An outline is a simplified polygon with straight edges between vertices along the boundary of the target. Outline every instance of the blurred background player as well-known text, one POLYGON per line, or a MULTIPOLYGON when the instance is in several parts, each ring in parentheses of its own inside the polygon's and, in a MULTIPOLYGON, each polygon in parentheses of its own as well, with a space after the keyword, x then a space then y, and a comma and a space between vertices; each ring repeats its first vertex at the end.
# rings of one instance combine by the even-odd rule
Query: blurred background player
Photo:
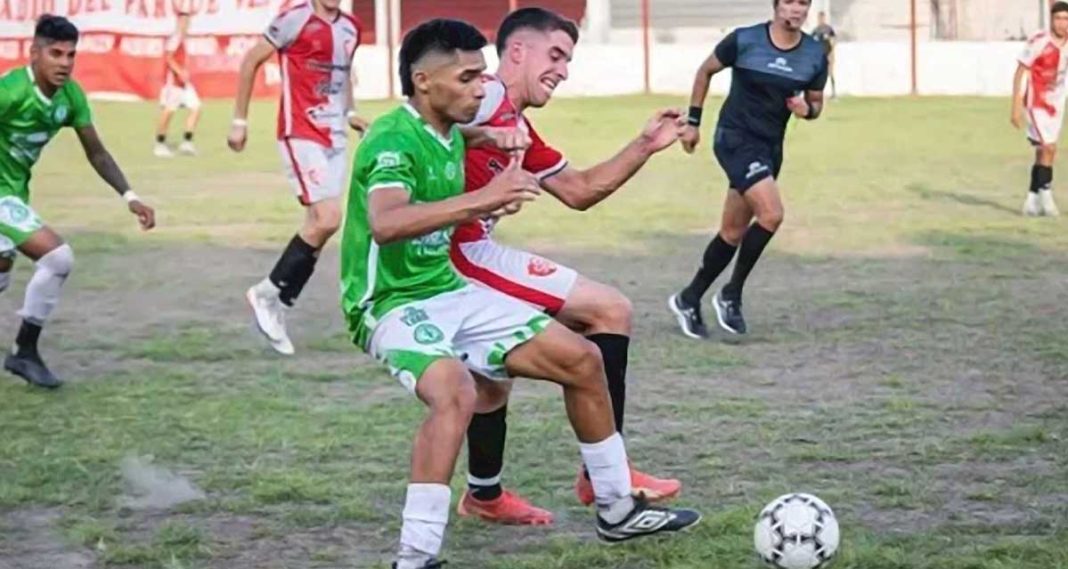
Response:
POLYGON ((633 497, 624 441, 616 431, 603 368, 596 346, 526 303, 464 280, 454 269, 450 257, 450 238, 455 225, 534 199, 540 191, 538 178, 522 169, 518 161, 505 165, 502 173, 477 192, 465 192, 464 173, 465 142, 458 125, 474 120, 485 92, 482 85, 484 36, 470 25, 454 20, 432 20, 413 29, 404 38, 400 52, 401 84, 407 103, 378 119, 359 149, 353 169, 346 223, 341 242, 343 306, 354 341, 390 369, 391 373, 429 409, 414 438, 396 569, 437 569, 449 514, 451 491, 449 484, 479 393, 487 381, 523 377, 548 380, 562 386, 567 413, 592 479, 597 506, 596 531, 601 540, 616 541, 685 529, 701 521, 694 510, 657 508, 633 497), (488 379, 478 384, 472 373, 488 379))
POLYGON ((43 149, 62 127, 74 128, 91 167, 122 196, 145 231, 155 226, 154 212, 131 191, 124 175, 98 136, 84 91, 72 78, 79 33, 75 26, 63 17, 44 15, 37 22, 28 65, 10 70, 0 78, 0 292, 8 288, 16 250, 35 262, 36 269, 26 288, 23 308, 19 312, 22 322, 13 348, 4 361, 4 368, 35 386, 57 388, 63 383, 47 367, 38 350, 38 340, 44 324, 58 303, 63 285, 73 268, 73 250, 52 228, 46 225, 29 204, 29 185, 32 170, 43 149))
POLYGON ((362 133, 368 124, 355 114, 351 75, 353 56, 361 41, 362 28, 357 20, 339 9, 340 0, 314 0, 309 3, 301 3, 283 12, 270 23, 263 37, 246 55, 241 66, 238 91, 228 145, 239 153, 246 145, 248 110, 255 78, 260 67, 277 51, 280 60, 282 87, 277 129, 278 145, 289 180, 300 203, 305 209, 305 220, 299 232, 292 238, 269 275, 245 292, 258 328, 275 350, 288 356, 295 352, 285 327, 286 311, 291 308, 313 273, 319 254, 342 222, 341 197, 348 167, 347 126, 362 133))
MULTIPOLYGON (((568 68, 579 33, 575 23, 542 8, 525 8, 512 13, 503 20, 496 39, 500 63, 495 76, 484 78, 485 97, 472 125, 499 128, 518 128, 528 134, 532 144, 522 157, 522 168, 538 178, 541 187, 572 209, 586 210, 611 195, 636 173, 653 154, 675 143, 678 133, 678 110, 657 112, 642 131, 615 156, 585 171, 572 167, 563 155, 540 137, 523 113, 526 109, 545 107, 559 84, 568 78, 568 68)), ((458 271, 470 280, 509 295, 551 315, 598 346, 605 367, 617 430, 623 430, 628 354, 632 320, 631 302, 615 288, 579 275, 575 270, 534 254, 500 244, 491 237, 496 218, 491 217, 462 225, 453 236, 452 259, 458 271)), ((489 384, 484 391, 494 396, 481 398, 468 432, 469 460, 469 490, 458 505, 459 514, 477 516, 497 523, 538 525, 552 523, 553 515, 501 487, 509 381, 489 384)), ((504 152, 491 147, 468 148, 465 164, 467 192, 476 192, 491 182, 513 159, 504 152)), ((632 469, 631 478, 635 491, 654 501, 677 496, 682 485, 675 479, 660 479, 632 469)), ((575 487, 579 500, 588 505, 593 502, 593 491, 585 472, 580 472, 575 487)))
POLYGON ((160 95, 161 112, 158 118, 154 156, 165 158, 173 157, 173 153, 166 140, 171 119, 180 107, 188 110, 182 141, 178 148, 179 152, 186 155, 196 155, 196 149, 193 140, 195 130, 199 120, 201 103, 191 78, 187 62, 186 42, 192 14, 186 8, 176 13, 176 28, 173 34, 167 39, 165 51, 165 79, 160 95))
POLYGON ((818 13, 818 25, 812 30, 812 37, 822 44, 828 61, 828 76, 831 88, 831 99, 836 98, 835 63, 836 31, 829 23, 826 12, 822 11, 818 13))
POLYGON ((818 119, 823 107, 823 91, 827 77, 827 60, 822 45, 800 30, 810 10, 810 0, 775 0, 773 21, 735 30, 720 42, 699 69, 694 82, 687 125, 681 137, 684 149, 691 154, 699 142, 703 105, 712 76, 728 67, 733 68, 729 94, 721 109, 714 136, 714 153, 729 181, 720 230, 704 251, 702 263, 690 284, 669 299, 669 307, 687 337, 700 339, 708 336, 699 304, 704 294, 738 252, 738 257, 731 280, 712 299, 719 326, 731 334, 746 334, 747 328, 742 312, 742 293, 746 279, 782 222, 784 210, 777 180, 782 163, 785 130, 791 115, 808 120, 818 119))
POLYGON ((1026 121, 1028 138, 1035 150, 1035 163, 1032 167, 1030 187, 1022 209, 1025 216, 1058 216, 1059 212, 1052 194, 1053 166, 1060 132, 1064 118, 1065 99, 1068 94, 1066 87, 1066 75, 1068 71, 1068 59, 1065 52, 1068 41, 1068 2, 1058 1, 1051 5, 1050 29, 1036 34, 1030 38, 1018 60, 1018 66, 1013 80, 1012 123, 1019 130, 1026 121))

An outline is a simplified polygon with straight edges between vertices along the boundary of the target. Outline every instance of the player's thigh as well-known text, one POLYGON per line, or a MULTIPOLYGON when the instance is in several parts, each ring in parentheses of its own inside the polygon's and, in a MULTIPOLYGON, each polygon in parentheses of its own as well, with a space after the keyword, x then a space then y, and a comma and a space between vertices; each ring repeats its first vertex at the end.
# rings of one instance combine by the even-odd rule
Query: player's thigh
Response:
POLYGON ((333 158, 332 149, 311 141, 294 138, 287 138, 278 142, 286 176, 295 195, 302 204, 307 206, 325 199, 336 198, 342 194, 337 175, 330 169, 337 167, 337 160, 333 158))
POLYGON ((605 383, 603 363, 599 349, 593 343, 557 322, 550 322, 543 331, 529 341, 520 345, 507 355, 507 370, 513 375, 550 381, 566 387, 592 386, 596 382, 605 383))
POLYGON ((629 299, 621 292, 613 287, 579 275, 561 310, 555 314, 556 319, 573 330, 585 333, 607 333, 630 334, 633 306, 629 299))
POLYGON ((183 95, 182 89, 172 85, 165 85, 160 92, 159 103, 164 112, 169 113, 173 113, 182 105, 183 95))
POLYGON ((0 249, 8 251, 12 249, 17 249, 31 259, 35 261, 63 244, 63 239, 43 222, 40 217, 20 196, 8 195, 0 199, 0 236, 3 240, 0 244, 0 249))
POLYGON ((193 85, 189 84, 182 90, 181 97, 181 105, 191 111, 196 111, 200 109, 201 103, 198 93, 193 85))
POLYGON ((484 239, 474 242, 460 243, 453 247, 451 256, 455 267, 468 280, 496 291, 553 314, 563 309, 578 279, 578 273, 570 268, 529 252, 502 245, 491 239, 484 239))
POLYGON ((376 324, 367 348, 369 354, 387 367, 391 375, 396 379, 410 392, 414 393, 427 370, 439 360, 451 360, 462 361, 463 357, 457 350, 455 344, 457 333, 463 323, 466 299, 454 293, 447 293, 430 299, 412 302, 390 311, 376 324))

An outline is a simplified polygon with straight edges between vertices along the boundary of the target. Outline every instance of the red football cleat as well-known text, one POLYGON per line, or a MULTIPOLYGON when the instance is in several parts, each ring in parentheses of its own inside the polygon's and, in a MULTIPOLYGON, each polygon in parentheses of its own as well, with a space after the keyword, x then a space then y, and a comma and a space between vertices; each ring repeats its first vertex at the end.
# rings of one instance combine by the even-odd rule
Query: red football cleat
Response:
MULTIPOLYGON (((632 494, 637 495, 643 495, 647 501, 652 503, 666 501, 677 497, 681 491, 681 482, 675 479, 661 479, 641 472, 631 467, 632 494)), ((592 483, 584 474, 584 470, 580 469, 575 486, 576 495, 581 503, 587 506, 592 505, 595 499, 592 483)))
POLYGON ((472 496, 470 491, 465 492, 457 507, 457 513, 463 517, 476 516, 488 522, 506 525, 550 525, 554 522, 553 513, 534 506, 526 500, 512 492, 505 490, 498 498, 488 501, 477 500, 472 496))

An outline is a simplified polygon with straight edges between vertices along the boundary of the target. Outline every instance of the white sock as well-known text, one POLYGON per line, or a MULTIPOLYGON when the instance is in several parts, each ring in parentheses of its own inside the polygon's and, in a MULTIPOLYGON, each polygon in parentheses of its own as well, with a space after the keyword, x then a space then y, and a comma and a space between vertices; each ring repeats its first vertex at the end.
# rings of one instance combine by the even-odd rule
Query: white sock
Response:
POLYGON ((612 436, 600 442, 590 444, 580 443, 581 454, 592 484, 599 515, 607 522, 611 524, 617 523, 633 510, 634 504, 631 494, 632 486, 628 461, 624 441, 618 433, 614 433, 612 436))
POLYGON ((428 560, 437 556, 441 549, 448 519, 451 497, 451 490, 449 486, 440 484, 408 484, 406 502, 403 514, 403 523, 401 534, 400 546, 397 557, 397 569, 421 569, 428 560))
POLYGON ((62 287, 69 274, 73 268, 74 258, 73 252, 69 245, 63 244, 41 257, 36 263, 36 271, 26 287, 24 305, 18 315, 24 319, 37 324, 43 324, 52 313, 58 303, 62 287))
POLYGON ((278 296, 282 290, 272 282, 268 276, 258 283, 253 287, 257 294, 261 296, 278 296))

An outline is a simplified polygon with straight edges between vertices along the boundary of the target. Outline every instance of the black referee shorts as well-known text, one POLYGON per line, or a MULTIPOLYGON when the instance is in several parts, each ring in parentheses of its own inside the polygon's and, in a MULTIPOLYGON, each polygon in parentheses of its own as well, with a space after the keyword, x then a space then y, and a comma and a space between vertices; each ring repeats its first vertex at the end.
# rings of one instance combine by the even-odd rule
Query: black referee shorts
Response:
POLYGON ((781 169, 783 158, 783 143, 775 144, 734 129, 720 128, 715 131, 713 149, 718 162, 728 177, 731 188, 743 193, 754 185, 768 177, 777 178, 781 169))

